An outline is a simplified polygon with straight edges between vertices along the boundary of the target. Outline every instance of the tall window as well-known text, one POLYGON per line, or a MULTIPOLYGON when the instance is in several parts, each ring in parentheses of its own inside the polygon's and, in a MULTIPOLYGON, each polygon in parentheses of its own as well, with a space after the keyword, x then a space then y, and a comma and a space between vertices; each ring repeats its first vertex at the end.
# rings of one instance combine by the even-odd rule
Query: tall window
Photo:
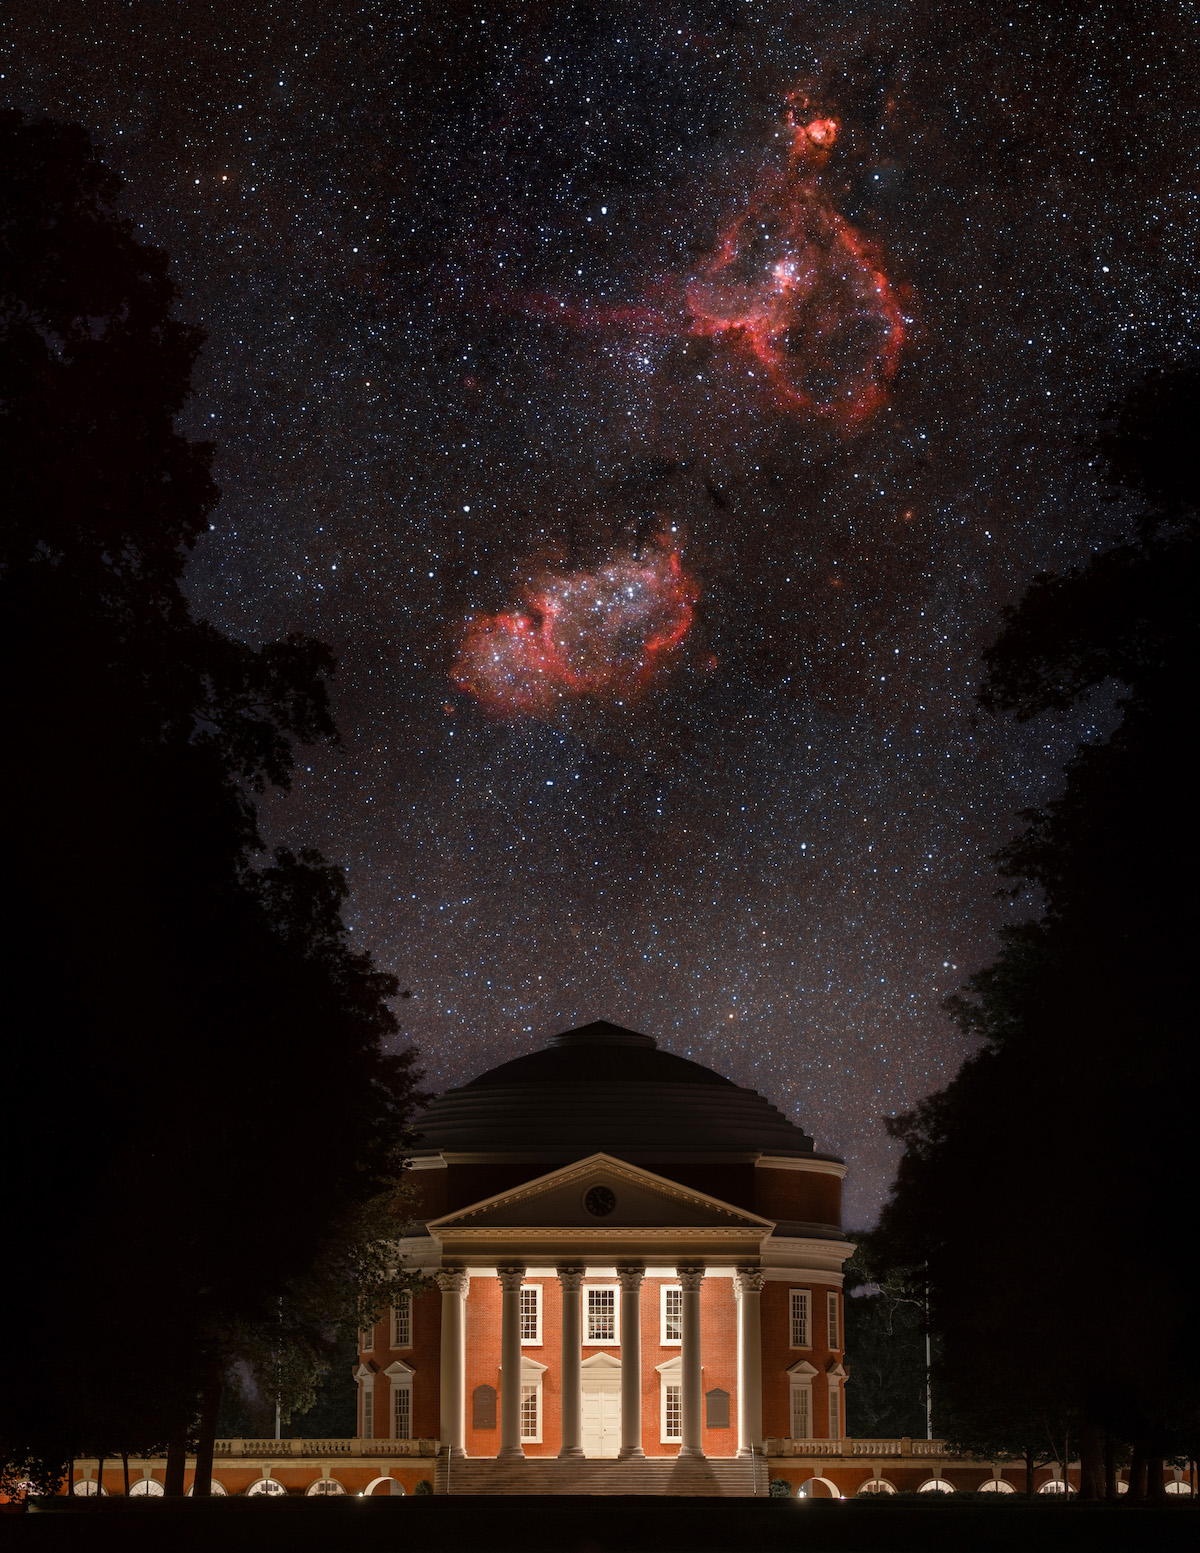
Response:
POLYGON ((661 1294, 662 1302, 661 1345, 681 1344, 682 1332, 682 1290, 680 1286, 664 1285, 661 1294))
POLYGON ((805 1440, 812 1437, 811 1406, 811 1386, 807 1385, 793 1384, 791 1388, 791 1438, 805 1440))
POLYGON ((521 1286, 520 1293, 520 1322, 521 1342, 525 1344, 540 1345, 542 1341, 542 1287, 539 1283, 521 1286))
POLYGON ((828 1347, 833 1350, 840 1349, 839 1314, 838 1294, 830 1292, 827 1297, 828 1331, 828 1347))
POLYGON ((392 1348, 397 1349, 405 1349, 412 1346, 412 1307, 411 1294, 400 1295, 400 1301, 392 1310, 392 1348))
POLYGON ((668 1442, 682 1440, 682 1427, 681 1384, 667 1384, 664 1389, 663 1439, 668 1442))
POLYGON ((811 1346, 810 1327, 811 1292, 806 1289, 791 1289, 790 1294, 790 1326, 791 1332, 790 1345, 794 1348, 807 1348, 811 1346))
POLYGON ((374 1348, 374 1328, 363 1329, 361 1336, 361 1343, 360 1352, 367 1353, 372 1352, 374 1348))
POLYGON ((541 1438, 540 1421, 540 1385, 536 1383, 523 1382, 521 1386, 521 1441, 539 1442, 541 1438))
POLYGON ((373 1386, 372 1381, 363 1381, 361 1388, 361 1438, 374 1439, 373 1386))
POLYGON ((412 1438, 412 1391, 410 1385, 400 1385, 393 1388, 393 1437, 398 1440, 407 1440, 412 1438))
POLYGON ((585 1342, 591 1344, 615 1344, 617 1340, 617 1316, 616 1289, 612 1287, 588 1287, 587 1293, 585 1342))
POLYGON ((834 1440, 840 1440, 842 1436, 841 1407, 841 1396, 840 1387, 831 1383, 829 1393, 829 1439, 834 1440))

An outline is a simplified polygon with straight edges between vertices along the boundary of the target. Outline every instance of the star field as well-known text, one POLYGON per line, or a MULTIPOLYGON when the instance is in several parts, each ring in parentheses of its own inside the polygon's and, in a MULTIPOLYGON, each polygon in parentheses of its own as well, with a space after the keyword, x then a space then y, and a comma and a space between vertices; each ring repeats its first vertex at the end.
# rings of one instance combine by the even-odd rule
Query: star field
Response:
POLYGON ((315 844, 350 871, 354 931, 412 992, 400 1014, 438 1090, 595 1017, 627 1023, 765 1093, 850 1165, 848 1223, 872 1219, 895 1159, 877 1118, 908 1107, 952 1076, 965 1048, 938 1004, 993 953, 996 925, 1031 908, 999 897, 988 857, 1014 832, 1016 811, 1052 796, 1073 742, 1112 725, 1111 701, 1021 729, 975 708, 976 655, 1035 573, 1075 563, 1116 535, 1128 515, 1101 493, 1083 441, 1103 407, 1149 367, 1194 357, 1197 324, 1196 17, 1186 5, 808 5, 736 0, 555 6, 267 3, 162 7, 109 0, 20 3, 4 39, 1 89, 14 107, 84 123, 128 181, 127 206, 147 240, 170 251, 183 312, 208 330, 188 429, 214 441, 223 499, 189 572, 196 610, 253 641, 305 629, 336 648, 339 749, 303 752, 293 793, 265 801, 271 838, 315 844), (785 181, 797 105, 837 135, 804 171, 807 204, 762 215, 785 181), (722 242, 753 225, 775 289, 722 259, 722 242), (485 637, 526 690, 505 700, 474 651, 485 637), (846 382, 869 385, 860 415, 821 415, 846 382), (694 327, 701 301, 720 326, 694 327))

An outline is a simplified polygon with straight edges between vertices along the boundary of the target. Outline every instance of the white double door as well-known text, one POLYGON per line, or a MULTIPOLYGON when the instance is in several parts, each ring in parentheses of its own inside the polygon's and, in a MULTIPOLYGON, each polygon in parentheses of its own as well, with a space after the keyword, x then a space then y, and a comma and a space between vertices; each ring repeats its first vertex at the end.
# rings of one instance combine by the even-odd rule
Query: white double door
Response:
POLYGON ((619 1369, 591 1370, 585 1367, 582 1376, 582 1446, 585 1457, 602 1458, 616 1458, 619 1452, 621 1429, 621 1379, 619 1369))

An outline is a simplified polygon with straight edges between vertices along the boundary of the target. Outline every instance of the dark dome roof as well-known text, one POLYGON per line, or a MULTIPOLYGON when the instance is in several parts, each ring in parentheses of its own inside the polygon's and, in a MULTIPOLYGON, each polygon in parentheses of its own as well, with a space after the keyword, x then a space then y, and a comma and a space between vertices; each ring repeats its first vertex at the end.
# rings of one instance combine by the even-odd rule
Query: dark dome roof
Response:
POLYGON ((437 1098, 418 1119, 418 1151, 486 1152, 521 1158, 547 1157, 568 1160, 600 1151, 649 1161, 685 1154, 705 1156, 736 1153, 813 1154, 813 1141, 760 1095, 695 1062, 658 1049, 654 1039, 602 1020, 552 1037, 544 1050, 516 1058, 437 1098))

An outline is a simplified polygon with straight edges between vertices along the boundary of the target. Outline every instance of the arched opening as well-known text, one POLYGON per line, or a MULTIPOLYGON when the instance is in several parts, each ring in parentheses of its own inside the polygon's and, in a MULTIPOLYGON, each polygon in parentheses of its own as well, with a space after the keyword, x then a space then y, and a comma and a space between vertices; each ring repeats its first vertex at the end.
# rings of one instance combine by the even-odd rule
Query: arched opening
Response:
POLYGON ((818 1499, 819 1498, 842 1499, 843 1496, 835 1483, 828 1479, 820 1476, 815 1476, 802 1483, 797 1491, 797 1497, 818 1499))

